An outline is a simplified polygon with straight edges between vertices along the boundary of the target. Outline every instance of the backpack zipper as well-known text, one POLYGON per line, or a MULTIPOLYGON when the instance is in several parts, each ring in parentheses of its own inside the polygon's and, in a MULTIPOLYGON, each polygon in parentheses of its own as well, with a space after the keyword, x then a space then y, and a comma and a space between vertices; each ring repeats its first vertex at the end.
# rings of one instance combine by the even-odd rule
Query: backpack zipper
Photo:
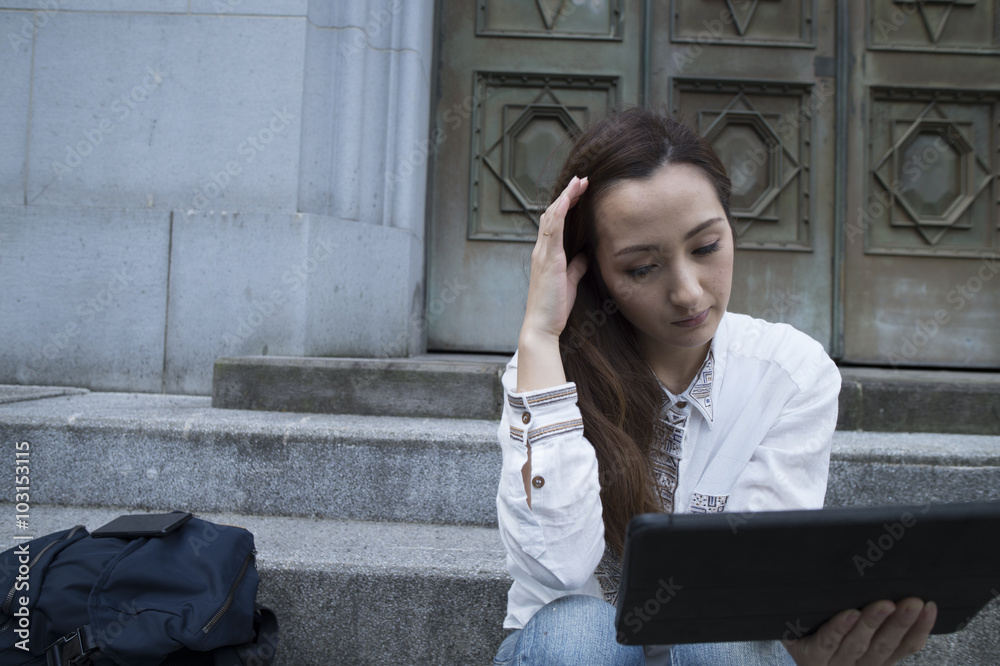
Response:
POLYGON ((209 633, 231 606, 236 594, 238 588, 245 576, 250 564, 256 553, 254 548, 246 557, 239 573, 230 590, 225 602, 202 629, 203 634, 209 633))
MULTIPOLYGON (((59 539, 52 541, 40 551, 28 565, 29 571, 47 551, 61 541, 71 538, 80 530, 85 528, 81 525, 73 527, 70 532, 59 539)), ((9 615, 17 584, 17 580, 11 587, 0 610, 4 615, 9 615)), ((0 632, 5 631, 10 625, 13 618, 11 618, 0 627, 0 632)))

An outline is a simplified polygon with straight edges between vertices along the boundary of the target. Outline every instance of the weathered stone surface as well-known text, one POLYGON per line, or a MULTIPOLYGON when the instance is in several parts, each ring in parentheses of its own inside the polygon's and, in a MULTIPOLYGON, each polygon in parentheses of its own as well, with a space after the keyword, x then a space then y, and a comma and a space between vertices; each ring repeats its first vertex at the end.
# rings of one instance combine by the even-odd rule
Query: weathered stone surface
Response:
POLYGON ((906 370, 888 370, 869 368, 840 368, 844 382, 840 398, 841 411, 838 427, 847 430, 871 430, 901 432, 929 432, 971 434, 1000 434, 1000 373, 906 370))
POLYGON ((313 214, 205 213, 174 214, 164 382, 166 393, 211 394, 213 365, 217 358, 246 354, 301 356, 338 355, 400 356, 410 352, 410 329, 413 318, 410 276, 412 270, 412 237, 402 229, 337 220, 313 214), (378 269, 373 271, 374 256, 380 257, 378 269))
MULTIPOLYGON (((431 366, 411 365, 416 372, 404 376, 396 362, 383 359, 297 359, 226 358, 218 360, 212 387, 215 407, 344 413, 444 416, 495 417, 479 407, 503 397, 499 379, 509 356, 429 354, 419 360, 447 362, 471 357, 497 370, 492 384, 484 380, 461 392, 463 405, 458 406, 450 395, 428 392, 435 380, 418 374, 431 370, 431 366), (387 399, 392 395, 404 396, 401 401, 387 399), (421 411, 413 411, 418 404, 421 411)), ((933 371, 901 371, 842 367, 843 385, 841 392, 838 429, 895 432, 929 432, 991 435, 1000 434, 1000 373, 933 371)))
POLYGON ((168 277, 168 249, 170 241, 170 213, 164 210, 99 208, 88 209, 31 206, 0 208, 0 283, 3 287, 0 314, 0 383, 75 386, 103 390, 161 391, 168 277))
POLYGON ((37 386, 12 385, 7 384, 0 384, 0 403, 6 403, 15 402, 67 395, 83 394, 89 392, 85 389, 65 387, 37 386))
POLYGON ((375 415, 422 416, 453 418, 499 419, 503 393, 498 379, 506 363, 500 356, 432 355, 401 359, 363 359, 246 357, 218 360, 214 366, 213 407, 287 411, 375 415))
MULTIPOLYGON (((0 206, 25 205, 25 162, 28 146, 29 108, 31 86, 32 42, 36 18, 32 12, 0 11, 0 50, 3 54, 0 69, 0 117, 3 121, 0 125, 0 176, 0 206)), ((0 228, 0 244, 2 246, 4 229, 0 228)))
POLYGON ((165 12, 187 9, 187 2, 148 0, 134 9, 128 2, 100 2, 102 11, 55 12, 50 24, 38 30, 35 38, 27 198, 30 204, 63 206, 142 207, 183 210, 295 211, 298 192, 306 19, 301 17, 186 15, 165 12))

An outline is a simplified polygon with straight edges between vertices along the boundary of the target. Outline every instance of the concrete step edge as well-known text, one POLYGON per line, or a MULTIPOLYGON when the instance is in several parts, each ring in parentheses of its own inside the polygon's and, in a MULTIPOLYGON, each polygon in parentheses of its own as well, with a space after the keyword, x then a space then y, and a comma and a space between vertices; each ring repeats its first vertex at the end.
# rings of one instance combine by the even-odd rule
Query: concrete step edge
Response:
MULTIPOLYGON (((489 419, 498 419, 503 394, 499 379, 509 357, 485 355, 431 354, 411 358, 389 359, 278 357, 257 356, 219 359, 214 366, 213 407, 303 412, 345 413, 489 419)), ((839 429, 897 432, 909 431, 975 434, 1000 434, 1000 373, 940 370, 890 369, 842 366, 843 386, 840 399, 839 429)))

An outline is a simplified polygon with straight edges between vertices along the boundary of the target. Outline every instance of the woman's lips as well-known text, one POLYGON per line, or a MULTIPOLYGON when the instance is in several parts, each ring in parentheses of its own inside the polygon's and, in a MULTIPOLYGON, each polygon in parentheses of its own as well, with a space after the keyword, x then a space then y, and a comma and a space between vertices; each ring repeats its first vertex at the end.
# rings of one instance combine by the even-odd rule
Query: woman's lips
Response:
POLYGON ((681 327, 694 327, 700 325, 706 321, 709 313, 709 309, 708 309, 693 317, 673 322, 671 324, 681 327))

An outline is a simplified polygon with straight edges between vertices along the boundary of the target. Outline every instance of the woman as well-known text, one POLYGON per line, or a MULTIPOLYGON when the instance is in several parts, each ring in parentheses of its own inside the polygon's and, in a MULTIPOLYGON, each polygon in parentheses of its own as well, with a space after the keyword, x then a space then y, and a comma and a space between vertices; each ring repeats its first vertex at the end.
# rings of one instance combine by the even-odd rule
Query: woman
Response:
POLYGON ((935 606, 917 599, 878 602, 838 614, 811 636, 800 640, 648 647, 621 646, 615 641, 614 602, 626 525, 633 515, 644 512, 754 511, 822 507, 841 379, 836 367, 816 341, 784 324, 772 324, 726 311, 731 290, 734 242, 729 205, 730 181, 714 151, 694 131, 654 111, 636 108, 612 116, 591 127, 576 140, 557 180, 558 197, 542 216, 532 260, 527 306, 516 353, 503 377, 506 399, 499 433, 504 459, 497 500, 499 524, 512 578, 505 628, 514 629, 496 655, 497 664, 808 664, 890 664, 922 647, 937 615, 935 606))

